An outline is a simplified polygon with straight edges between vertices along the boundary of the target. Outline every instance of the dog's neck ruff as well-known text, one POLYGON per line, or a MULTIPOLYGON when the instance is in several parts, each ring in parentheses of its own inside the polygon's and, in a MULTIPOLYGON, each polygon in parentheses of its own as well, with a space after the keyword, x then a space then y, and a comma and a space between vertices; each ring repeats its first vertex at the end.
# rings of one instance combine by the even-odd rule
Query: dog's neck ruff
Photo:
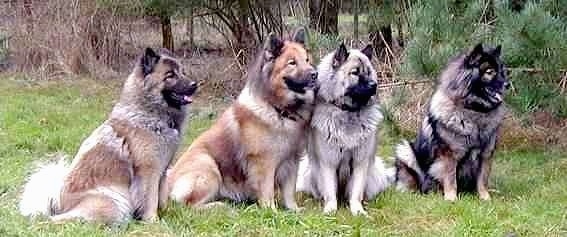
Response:
POLYGON ((304 120, 300 114, 288 111, 289 110, 282 109, 275 106, 273 106, 274 110, 279 114, 282 120, 287 119, 294 121, 294 122, 300 120, 304 120))
POLYGON ((293 113, 288 110, 281 108, 277 108, 253 94, 250 88, 246 86, 238 97, 236 102, 243 106, 255 115, 259 119, 268 124, 273 125, 276 129, 287 131, 295 129, 302 124, 300 121, 304 121, 303 117, 297 112, 293 112, 293 113))
POLYGON ((350 149, 360 145, 364 145, 364 141, 371 136, 375 136, 377 128, 383 118, 379 105, 375 104, 367 106, 356 112, 350 112, 342 110, 331 104, 321 104, 316 106, 315 111, 311 120, 311 127, 319 132, 323 136, 327 138, 327 142, 340 146, 346 149, 350 149))
POLYGON ((350 109, 349 107, 343 104, 338 104, 336 100, 334 100, 330 102, 327 102, 332 105, 345 112, 351 113, 355 113, 360 111, 362 109, 354 110, 350 109))

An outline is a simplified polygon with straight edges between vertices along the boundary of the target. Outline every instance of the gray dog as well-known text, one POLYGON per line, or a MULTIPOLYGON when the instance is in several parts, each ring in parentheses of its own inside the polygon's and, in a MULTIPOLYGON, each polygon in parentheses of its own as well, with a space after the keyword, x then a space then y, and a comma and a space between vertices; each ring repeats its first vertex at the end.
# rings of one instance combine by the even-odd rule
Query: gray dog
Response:
POLYGON ((431 99, 428 112, 423 121, 415 142, 411 143, 404 141, 396 148, 397 185, 399 189, 418 190, 423 193, 439 188, 439 183, 446 200, 452 201, 457 200, 457 191, 477 191, 481 200, 490 200, 487 187, 492 158, 496 146, 498 130, 505 114, 505 107, 503 101, 504 93, 509 84, 506 75, 505 65, 500 59, 501 47, 491 48, 483 48, 482 44, 478 44, 473 50, 468 53, 462 54, 451 60, 445 70, 441 73, 436 91, 431 99))
POLYGON ((298 182, 297 187, 298 191, 304 191, 324 200, 324 213, 330 213, 337 210, 337 195, 348 200, 352 215, 367 214, 362 205, 363 198, 370 199, 389 186, 394 177, 394 169, 386 170, 380 158, 375 158, 377 143, 377 127, 383 118, 375 95, 377 88, 377 75, 371 64, 372 46, 368 45, 363 50, 347 49, 343 43, 337 50, 324 57, 318 67, 318 84, 320 85, 308 140, 308 158, 302 160, 300 164, 298 182))

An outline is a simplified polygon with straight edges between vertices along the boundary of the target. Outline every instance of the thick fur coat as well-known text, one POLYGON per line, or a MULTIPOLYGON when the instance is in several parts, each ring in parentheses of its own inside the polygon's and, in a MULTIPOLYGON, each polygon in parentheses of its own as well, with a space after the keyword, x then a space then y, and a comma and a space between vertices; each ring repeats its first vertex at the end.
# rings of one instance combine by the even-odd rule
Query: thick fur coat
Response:
POLYGON ((508 86, 505 65, 500 59, 501 51, 500 46, 493 48, 484 48, 480 43, 471 52, 457 56, 452 60, 440 75, 437 88, 430 101, 428 111, 423 121, 416 140, 412 143, 404 141, 396 147, 397 184, 400 189, 418 190, 423 193, 439 188, 443 190, 444 198, 451 201, 456 200, 458 191, 477 191, 481 199, 486 200, 491 199, 488 190, 488 179, 491 167, 492 157, 495 150, 498 136, 498 131, 505 114, 505 107, 503 100, 505 90, 508 86))
POLYGON ((337 210, 337 198, 344 198, 348 200, 351 212, 355 214, 366 214, 362 205, 362 199, 373 199, 375 195, 388 187, 393 179, 393 170, 386 170, 380 158, 375 157, 377 146, 377 133, 378 127, 383 118, 376 98, 377 76, 370 61, 373 47, 369 46, 360 51, 355 49, 347 50, 343 44, 335 52, 331 53, 323 58, 317 69, 319 74, 318 81, 320 88, 317 95, 316 104, 310 126, 308 141, 308 155, 300 165, 298 184, 298 191, 306 191, 316 197, 324 200, 324 212, 328 213, 337 210))
POLYGON ((71 164, 62 160, 58 163, 43 165, 36 173, 32 174, 24 189, 23 195, 19 205, 21 213, 26 216, 45 215, 54 221, 63 221, 71 219, 79 219, 107 223, 119 223, 133 218, 149 221, 156 220, 159 200, 163 202, 164 195, 159 195, 165 171, 178 147, 186 114, 186 105, 191 102, 191 96, 196 90, 196 83, 185 79, 178 61, 165 52, 158 54, 151 49, 147 49, 126 81, 121 96, 109 116, 81 145, 71 164))
POLYGON ((257 201, 261 207, 276 208, 275 193, 278 188, 283 197, 283 203, 286 208, 294 210, 299 209, 294 197, 297 171, 300 154, 305 148, 306 129, 312 113, 314 98, 316 72, 309 62, 310 57, 303 45, 305 41, 305 30, 299 29, 290 40, 283 40, 272 34, 268 38, 248 73, 247 83, 238 98, 218 119, 211 127, 197 138, 171 169, 168 176, 169 195, 172 200, 195 207, 205 207, 219 203, 215 200, 226 198, 236 201, 257 201))

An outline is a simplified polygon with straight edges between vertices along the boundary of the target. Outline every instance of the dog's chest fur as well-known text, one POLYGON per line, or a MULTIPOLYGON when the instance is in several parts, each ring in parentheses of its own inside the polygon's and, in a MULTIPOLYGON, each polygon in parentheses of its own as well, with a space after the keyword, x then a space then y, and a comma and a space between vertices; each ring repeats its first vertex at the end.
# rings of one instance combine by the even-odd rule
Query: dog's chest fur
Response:
POLYGON ((454 144, 458 143, 463 148, 480 148, 494 136, 504 117, 505 109, 504 104, 493 111, 486 113, 481 113, 457 107, 451 100, 441 93, 437 93, 433 96, 429 112, 431 118, 436 120, 438 125, 436 129, 437 133, 445 140, 454 144))
POLYGON ((307 109, 302 109, 298 110, 296 115, 299 119, 294 120, 284 117, 275 110, 273 106, 249 93, 246 87, 239 97, 237 103, 241 108, 239 114, 234 115, 239 119, 240 128, 239 126, 240 133, 244 133, 245 143, 248 143, 248 153, 252 150, 261 151, 269 151, 270 155, 279 160, 287 159, 301 147, 305 140, 304 136, 307 121, 311 116, 311 112, 307 109), (245 113, 249 113, 250 117, 242 116, 245 113))
POLYGON ((363 141, 372 136, 375 136, 378 124, 382 121, 383 117, 377 104, 371 105, 357 112, 348 112, 340 109, 334 105, 326 104, 318 104, 315 108, 311 122, 311 126, 321 137, 325 138, 327 143, 345 149, 351 149, 363 145, 363 141))

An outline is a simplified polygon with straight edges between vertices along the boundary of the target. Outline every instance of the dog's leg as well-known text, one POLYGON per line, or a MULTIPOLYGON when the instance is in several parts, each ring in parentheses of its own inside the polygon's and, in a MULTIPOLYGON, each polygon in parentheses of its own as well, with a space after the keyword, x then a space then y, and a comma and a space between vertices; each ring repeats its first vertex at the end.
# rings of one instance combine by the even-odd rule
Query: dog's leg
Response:
POLYGON ((134 203, 136 207, 135 217, 145 221, 153 222, 158 220, 157 209, 158 211, 159 197, 159 191, 161 173, 154 168, 150 166, 137 167, 139 168, 135 171, 134 177, 134 181, 131 186, 134 203))
POLYGON ((296 211, 300 211, 301 209, 297 204, 295 199, 296 187, 297 176, 298 170, 298 159, 294 158, 295 159, 290 159, 285 161, 278 167, 277 174, 277 179, 280 186, 283 201, 286 208, 290 210, 296 211))
POLYGON ((443 190, 444 195, 444 199, 448 201, 455 201, 457 198, 457 192, 456 169, 457 163, 455 159, 451 155, 445 154, 441 154, 436 162, 430 167, 429 173, 434 177, 441 182, 443 190))
POLYGON ((209 205, 210 202, 215 200, 218 196, 220 188, 222 184, 222 179, 217 165, 212 157, 207 154, 195 154, 192 161, 186 165, 191 168, 186 170, 181 174, 169 173, 167 176, 169 187, 169 197, 178 202, 186 204, 197 209, 205 208, 216 205, 216 204, 209 205))
POLYGON ((248 180, 256 194, 258 201, 259 206, 263 208, 267 208, 276 209, 275 199, 275 177, 276 173, 275 160, 271 157, 259 155, 248 156, 248 180))
POLYGON ((443 185, 444 199, 448 201, 456 201, 457 199, 457 190, 456 171, 457 163, 452 157, 448 157, 444 160, 445 166, 445 174, 442 181, 443 185))
POLYGON ((127 199, 119 200, 126 195, 117 193, 115 197, 110 196, 100 193, 93 193, 82 197, 82 200, 69 210, 63 213, 50 217, 50 220, 56 223, 63 223, 72 220, 80 220, 91 221, 109 224, 114 223, 118 223, 126 221, 130 218, 131 208, 127 199))
POLYGON ((337 186, 338 182, 337 173, 336 167, 329 163, 321 162, 320 167, 320 174, 317 180, 317 185, 320 191, 325 203, 324 204, 323 212, 327 214, 337 211, 337 186))
POLYGON ((367 215, 367 214, 363 207, 362 202, 364 195, 367 180, 369 165, 369 159, 353 159, 353 164, 351 177, 350 194, 349 204, 351 213, 354 215, 367 215))
POLYGON ((478 175, 477 182, 477 189, 479 196, 480 200, 489 200, 491 199, 490 195, 488 191, 488 181, 489 175, 491 168, 491 159, 489 158, 487 159, 483 159, 482 162, 480 171, 478 175))
POLYGON ((165 174, 160 177, 159 194, 158 208, 163 209, 161 208, 165 208, 167 201, 167 197, 169 192, 169 188, 167 182, 167 177, 165 174))
POLYGON ((489 200, 491 199, 490 195, 488 191, 488 180, 491 169, 492 162, 492 158, 496 142, 496 138, 497 137, 493 136, 488 146, 484 149, 480 155, 480 159, 481 164, 480 171, 477 175, 477 191, 481 200, 489 200))

